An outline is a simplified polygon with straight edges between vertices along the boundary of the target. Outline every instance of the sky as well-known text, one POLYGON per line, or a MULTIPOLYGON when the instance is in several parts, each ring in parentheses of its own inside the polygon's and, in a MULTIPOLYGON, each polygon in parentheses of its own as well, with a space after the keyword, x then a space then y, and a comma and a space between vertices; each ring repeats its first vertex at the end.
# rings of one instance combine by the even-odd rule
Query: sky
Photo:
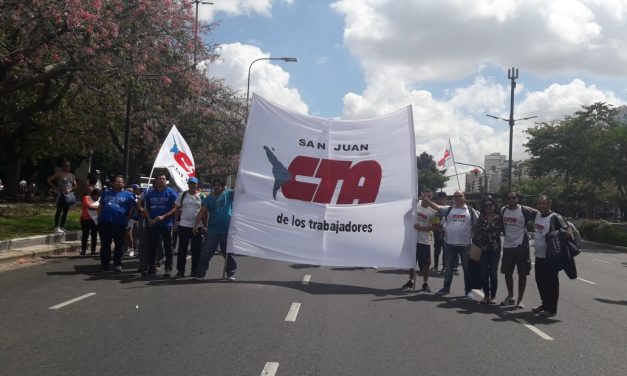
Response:
MULTIPOLYGON (((358 119, 378 117, 412 105, 417 154, 424 152, 435 155, 443 151, 450 139, 455 158, 459 162, 483 165, 484 155, 496 152, 508 155, 509 129, 507 122, 490 118, 486 114, 508 118, 510 110, 510 82, 507 69, 518 68, 514 101, 514 119, 537 116, 534 120, 518 121, 514 127, 513 160, 525 159, 526 129, 540 122, 558 121, 591 103, 604 102, 617 106, 627 105, 627 0, 323 0, 211 0, 215 5, 200 5, 199 17, 202 22, 216 22, 216 27, 204 42, 217 44, 220 57, 207 66, 207 75, 221 79, 246 96, 249 65, 259 57, 296 57, 298 62, 260 61, 251 66, 250 91, 295 111, 325 118, 358 119)), ((458 183, 453 177, 446 190, 452 192, 458 183)), ((458 166, 459 173, 473 168, 458 166)))

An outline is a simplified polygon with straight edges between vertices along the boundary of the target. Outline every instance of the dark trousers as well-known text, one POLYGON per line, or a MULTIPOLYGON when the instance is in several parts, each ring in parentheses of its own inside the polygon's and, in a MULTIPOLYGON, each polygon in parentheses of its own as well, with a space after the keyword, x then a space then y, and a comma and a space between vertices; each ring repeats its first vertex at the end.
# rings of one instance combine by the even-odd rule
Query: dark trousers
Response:
POLYGON ((559 271, 554 268, 545 258, 539 258, 535 257, 535 277, 542 303, 542 305, 546 311, 553 313, 557 313, 557 305, 559 297, 559 279, 558 275, 559 271))
POLYGON ((165 255, 165 270, 172 270, 172 228, 167 226, 152 226, 147 229, 148 253, 148 264, 151 269, 156 267, 157 256, 159 245, 162 244, 165 255))
POLYGON ((126 226, 119 224, 107 222, 102 222, 98 225, 99 229, 101 241, 100 254, 101 266, 104 271, 108 269, 111 258, 111 245, 113 241, 115 243, 114 254, 114 266, 121 266, 124 250, 123 245, 124 247, 125 234, 126 226))
POLYGON ((202 244, 202 236, 199 231, 196 236, 193 233, 193 229, 190 227, 177 226, 178 241, 177 270, 181 274, 185 273, 187 250, 191 241, 191 271, 195 272, 198 266, 202 244))
POLYGON ((56 210, 54 218, 55 223, 54 227, 64 227, 69 209, 71 206, 65 203, 64 195, 58 194, 56 204, 56 210))
MULTIPOLYGON (((205 237, 198 266, 196 272, 198 275, 204 276, 209 267, 209 263, 219 245, 221 253, 227 252, 226 246, 227 244, 227 234, 221 234, 219 235, 205 235, 205 237)), ((233 253, 226 253, 227 261, 226 270, 227 276, 234 276, 237 265, 233 253)))
MULTIPOLYGON (((434 269, 437 269, 439 264, 440 255, 442 251, 443 246, 443 242, 442 235, 441 231, 433 231, 434 243, 434 269)), ((442 260, 442 265, 445 266, 444 256, 442 260)))
POLYGON ((481 270, 482 287, 486 298, 489 297, 494 298, 496 295, 498 284, 498 265, 500 258, 500 252, 490 249, 486 251, 482 251, 480 260, 481 270))
POLYGON ((96 250, 98 227, 96 223, 91 219, 87 220, 81 219, 81 228, 82 232, 81 241, 81 253, 85 255, 87 248, 87 242, 90 235, 91 237, 91 253, 94 254, 96 250))

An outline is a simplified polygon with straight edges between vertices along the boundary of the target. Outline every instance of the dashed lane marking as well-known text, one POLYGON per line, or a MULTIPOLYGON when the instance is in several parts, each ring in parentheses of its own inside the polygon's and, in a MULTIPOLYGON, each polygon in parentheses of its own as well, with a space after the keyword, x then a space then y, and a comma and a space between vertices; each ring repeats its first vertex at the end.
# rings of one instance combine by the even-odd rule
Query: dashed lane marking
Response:
POLYGON ((302 303, 292 303, 291 307, 286 316, 284 321, 288 321, 293 322, 295 321, 302 303))
POLYGON ((303 277, 302 284, 304 285, 308 285, 311 279, 311 275, 306 275, 303 277))
POLYGON ((278 370, 279 364, 278 362, 266 362, 266 363, 261 373, 261 376, 274 376, 278 370))
POLYGON ((523 325, 536 334, 542 338, 549 341, 553 341, 553 338, 548 335, 533 325, 528 323, 528 322, 523 319, 518 318, 517 321, 521 322, 523 325))
POLYGON ((597 258, 593 259, 593 260, 604 263, 611 264, 611 262, 604 260, 600 259, 596 259, 597 258))
POLYGON ((581 278, 576 278, 579 280, 589 284, 595 285, 598 283, 594 282, 581 278))
POLYGON ((81 296, 56 305, 48 308, 52 310, 56 310, 58 309, 76 302, 97 294, 93 292, 91 292, 81 296))

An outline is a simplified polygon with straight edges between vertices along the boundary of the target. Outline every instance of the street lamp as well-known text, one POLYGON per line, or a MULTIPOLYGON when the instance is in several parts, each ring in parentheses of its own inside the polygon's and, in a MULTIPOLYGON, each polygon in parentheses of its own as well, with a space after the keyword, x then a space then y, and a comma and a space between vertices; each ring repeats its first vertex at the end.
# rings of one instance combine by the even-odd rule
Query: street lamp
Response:
POLYGON ((499 117, 491 115, 485 115, 495 119, 502 120, 508 122, 510 128, 509 145, 509 160, 508 183, 508 191, 511 191, 512 171, 512 157, 513 135, 513 128, 516 121, 528 120, 529 119, 535 118, 538 116, 534 116, 517 119, 513 119, 514 113, 514 92, 516 85, 515 81, 518 77, 518 69, 513 67, 510 69, 512 70, 508 69, 508 78, 511 82, 510 109, 510 114, 509 119, 506 119, 499 117))
POLYGON ((293 57, 278 57, 274 58, 272 57, 269 57, 265 58, 259 58, 254 60, 249 66, 248 72, 247 91, 246 102, 247 106, 247 110, 248 110, 249 102, 250 80, 250 76, 252 65, 256 62, 262 60, 281 60, 285 62, 297 62, 297 58, 293 57))
POLYGON ((466 163, 458 162, 456 161, 455 163, 457 164, 469 166, 478 168, 482 170, 484 175, 484 185, 483 192, 484 196, 487 195, 487 174, 484 168, 478 165, 475 165, 466 163))
POLYGON ((194 55, 193 64, 194 68, 196 67, 197 57, 197 49, 198 29, 198 8, 199 4, 208 5, 213 5, 213 3, 211 2, 200 0, 194 0, 195 4, 195 13, 194 34, 194 55))

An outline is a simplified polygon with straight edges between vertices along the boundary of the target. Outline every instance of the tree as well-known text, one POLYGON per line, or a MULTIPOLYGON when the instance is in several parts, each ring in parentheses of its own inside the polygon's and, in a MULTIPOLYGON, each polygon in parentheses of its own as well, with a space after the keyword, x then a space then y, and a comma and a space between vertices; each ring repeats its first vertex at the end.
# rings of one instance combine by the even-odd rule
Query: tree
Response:
POLYGON ((437 168, 432 156, 425 152, 422 152, 417 158, 418 182, 420 192, 426 188, 433 190, 442 189, 448 180, 437 168))
POLYGON ((624 167, 627 162, 627 124, 618 121, 616 108, 604 103, 597 103, 587 106, 562 120, 549 123, 540 123, 526 132, 530 135, 529 142, 525 146, 532 157, 530 158, 531 175, 535 177, 549 176, 563 180, 564 186, 562 194, 565 200, 577 201, 581 199, 588 206, 582 209, 583 212, 591 213, 596 204, 595 197, 606 191, 606 186, 612 187, 616 196, 611 200, 619 204, 623 213, 627 210, 625 203, 627 196, 627 172, 624 167), (581 192, 587 192, 588 198, 581 197, 581 192))

